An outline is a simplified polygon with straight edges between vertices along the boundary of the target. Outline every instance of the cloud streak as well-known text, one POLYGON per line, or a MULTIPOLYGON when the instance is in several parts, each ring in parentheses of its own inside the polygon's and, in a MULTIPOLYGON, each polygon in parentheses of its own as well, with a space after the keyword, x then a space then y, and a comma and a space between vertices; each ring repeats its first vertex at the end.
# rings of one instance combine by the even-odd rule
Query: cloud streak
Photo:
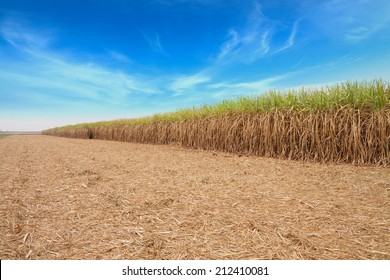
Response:
POLYGON ((303 5, 302 9, 306 11, 304 16, 309 20, 311 25, 316 27, 316 32, 321 31, 323 35, 327 36, 330 38, 342 39, 346 42, 355 44, 368 39, 380 30, 389 29, 390 23, 390 2, 386 0, 369 1, 365 0, 358 1, 348 0, 343 1, 337 0, 329 1, 315 3, 307 2, 303 5))
MULTIPOLYGON (((53 52, 50 48, 51 36, 44 36, 47 32, 34 29, 14 20, 8 19, 0 23, 0 35, 16 50, 20 52, 18 61, 9 61, 6 55, 0 54, 0 98, 4 101, 13 98, 20 98, 33 102, 27 106, 38 106, 52 102, 73 104, 77 102, 87 102, 117 105, 127 105, 132 106, 132 100, 143 99, 147 96, 158 94, 158 87, 153 84, 154 79, 140 75, 131 75, 122 71, 110 69, 95 63, 75 61, 69 56, 53 52)), ((111 58, 125 62, 130 62, 127 57, 116 52, 110 52, 111 58)))
POLYGON ((193 89, 194 88, 199 85, 204 84, 210 81, 211 77, 206 76, 203 74, 199 73, 193 75, 181 76, 174 78, 174 81, 170 84, 170 88, 174 93, 173 97, 174 96, 182 95, 183 93, 193 89))
POLYGON ((270 40, 272 36, 273 30, 271 22, 264 15, 259 5, 256 3, 254 9, 249 16, 245 28, 231 28, 228 32, 228 39, 221 44, 220 51, 217 57, 220 62, 222 61, 235 62, 239 61, 248 63, 249 62, 253 62, 267 54, 270 48, 270 40))
POLYGON ((49 46, 53 42, 54 38, 52 31, 48 30, 35 30, 30 27, 25 27, 28 25, 22 23, 19 21, 10 18, 6 18, 5 20, 0 23, 0 36, 11 45, 16 48, 27 52, 36 49, 45 48, 49 46))
POLYGON ((220 59, 231 53, 239 44, 241 39, 240 40, 239 35, 237 31, 233 29, 229 30, 229 36, 230 38, 225 42, 224 42, 220 48, 220 53, 219 51, 218 58, 220 59))
POLYGON ((246 24, 244 28, 231 28, 228 32, 228 39, 221 44, 219 53, 217 57, 218 62, 237 63, 253 63, 261 59, 284 51, 294 46, 295 40, 298 30, 298 20, 296 20, 292 26, 290 33, 284 44, 280 47, 276 47, 277 44, 273 42, 275 34, 281 31, 277 22, 267 17, 263 12, 261 6, 258 2, 255 2, 252 12, 248 15, 246 24))
POLYGON ((110 57, 115 60, 119 62, 126 63, 130 63, 133 61, 130 59, 125 55, 121 53, 114 51, 110 51, 109 54, 110 57))
POLYGON ((154 52, 167 56, 167 54, 163 48, 161 44, 159 35, 156 33, 152 35, 147 35, 146 33, 142 33, 143 36, 146 41, 152 49, 154 52))
POLYGON ((286 50, 294 46, 296 33, 297 33, 298 25, 298 21, 295 21, 292 28, 291 32, 287 40, 283 46, 278 49, 275 50, 274 53, 278 53, 286 50))
POLYGON ((215 84, 208 86, 211 88, 237 88, 244 89, 257 90, 266 88, 271 87, 272 83, 283 80, 292 75, 292 73, 288 73, 290 74, 279 75, 279 76, 270 77, 260 80, 249 82, 229 83, 223 83, 215 84))

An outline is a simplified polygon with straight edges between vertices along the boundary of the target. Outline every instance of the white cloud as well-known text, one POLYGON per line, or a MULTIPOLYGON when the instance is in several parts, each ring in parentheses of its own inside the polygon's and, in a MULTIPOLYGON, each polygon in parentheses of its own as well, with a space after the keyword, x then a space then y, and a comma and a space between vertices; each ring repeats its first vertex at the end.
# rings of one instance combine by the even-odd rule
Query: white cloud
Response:
POLYGON ((234 87, 239 88, 243 88, 247 89, 258 90, 271 87, 273 83, 284 79, 291 75, 290 74, 286 74, 284 75, 276 76, 267 78, 260 80, 252 82, 247 82, 235 84, 234 87))
POLYGON ((255 50, 255 53, 259 53, 260 55, 264 55, 268 53, 270 49, 270 40, 272 35, 270 31, 271 30, 266 30, 261 36, 261 42, 260 47, 255 50))
POLYGON ((114 51, 110 51, 109 54, 111 58, 119 62, 127 63, 131 63, 133 61, 130 59, 125 55, 121 53, 114 51))
MULTIPOLYGON (((0 54, 0 97, 12 94, 18 93, 27 100, 46 103, 49 101, 73 104, 75 102, 98 102, 121 105, 131 102, 128 96, 136 96, 136 98, 146 98, 141 96, 153 95, 159 92, 158 87, 153 78, 135 74, 131 75, 122 71, 111 69, 94 63, 84 62, 51 50, 50 45, 52 38, 47 31, 35 29, 25 22, 9 18, 0 23, 0 35, 12 46, 20 52, 18 60, 9 60, 6 55, 0 54)), ((116 52, 110 52, 111 57, 122 62, 131 62, 126 56, 116 52)))
MULTIPOLYGON (((144 79, 134 77, 119 71, 115 71, 93 64, 81 64, 69 62, 59 58, 52 60, 40 60, 36 58, 29 62, 29 67, 21 71, 21 65, 16 64, 11 68, 0 70, 0 80, 6 80, 10 91, 13 83, 14 88, 18 88, 20 83, 26 88, 30 88, 33 91, 50 93, 50 97, 52 98, 58 95, 71 99, 76 98, 85 98, 94 101, 106 102, 110 104, 119 103, 123 102, 129 95, 150 94, 156 94, 157 90, 150 82, 146 83, 144 79)), ((46 53, 46 58, 50 55, 46 53)))
POLYGON ((35 49, 46 48, 52 43, 54 39, 53 32, 50 30, 35 30, 31 27, 27 27, 27 23, 17 20, 11 18, 7 18, 0 23, 0 36, 15 48, 28 52, 35 49))
POLYGON ((162 54, 166 56, 167 54, 163 48, 161 44, 159 35, 156 33, 152 35, 147 35, 146 33, 142 33, 142 34, 144 38, 152 49, 157 53, 158 53, 162 54))
POLYGON ((268 90, 281 87, 276 83, 289 78, 298 72, 290 72, 285 74, 273 76, 258 80, 245 82, 238 82, 230 83, 224 82, 209 84, 205 87, 211 92, 211 96, 216 99, 235 97, 240 96, 253 95, 259 94, 268 90))
POLYGON ((274 30, 274 24, 262 12, 260 4, 255 1, 254 7, 251 13, 248 17, 245 27, 240 29, 229 29, 229 39, 221 45, 221 51, 218 56, 219 60, 226 58, 229 61, 249 62, 253 62, 266 55, 270 49, 270 43, 274 30))
POLYGON ((239 44, 240 43, 240 39, 238 34, 236 30, 232 29, 230 30, 229 31, 229 35, 230 39, 225 42, 224 42, 220 48, 220 52, 218 56, 218 58, 221 58, 227 55, 233 51, 239 44))
POLYGON ((184 92, 188 91, 201 84, 208 83, 211 79, 211 78, 202 74, 195 74, 193 75, 181 76, 174 78, 174 81, 170 84, 170 88, 175 94, 173 95, 179 95, 183 93, 184 92))
POLYGON ((270 87, 273 83, 287 78, 293 74, 293 72, 282 75, 281 75, 270 77, 255 81, 247 82, 225 83, 226 82, 221 83, 217 83, 208 85, 208 88, 214 89, 225 88, 234 88, 258 90, 270 87))
POLYGON ((254 2, 253 11, 248 15, 246 25, 242 28, 231 28, 228 32, 228 39, 221 44, 220 51, 217 57, 218 62, 231 63, 252 63, 257 61, 262 58, 282 52, 290 48, 295 44, 295 40, 298 30, 298 20, 292 25, 290 33, 284 44, 280 47, 276 48, 277 43, 273 42, 273 38, 278 32, 282 31, 280 23, 268 18, 263 12, 261 6, 258 2, 254 2))
POLYGON ((298 21, 295 21, 292 28, 291 32, 287 40, 283 46, 276 50, 275 50, 274 54, 275 53, 281 52, 287 49, 292 47, 293 46, 295 42, 295 38, 297 31, 298 21))
POLYGON ((369 1, 365 0, 360 1, 348 0, 341 1, 339 0, 335 0, 331 1, 326 1, 318 3, 313 3, 307 2, 303 9, 306 11, 305 17, 310 20, 310 24, 314 26, 317 32, 322 32, 322 34, 331 38, 341 39, 350 43, 357 43, 363 40, 367 40, 377 32, 385 29, 389 29, 390 23, 390 2, 386 0, 369 1))

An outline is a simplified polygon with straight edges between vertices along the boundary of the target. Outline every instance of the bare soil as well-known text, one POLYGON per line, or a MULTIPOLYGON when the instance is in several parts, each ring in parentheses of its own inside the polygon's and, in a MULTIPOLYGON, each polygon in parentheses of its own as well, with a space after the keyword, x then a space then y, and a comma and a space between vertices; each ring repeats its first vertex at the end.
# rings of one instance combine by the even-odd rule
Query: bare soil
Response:
POLYGON ((11 136, 0 139, 0 259, 390 259, 390 169, 382 167, 360 167, 351 165, 321 164, 241 156, 216 152, 184 149, 179 146, 159 146, 96 140, 67 139, 48 136, 11 136))

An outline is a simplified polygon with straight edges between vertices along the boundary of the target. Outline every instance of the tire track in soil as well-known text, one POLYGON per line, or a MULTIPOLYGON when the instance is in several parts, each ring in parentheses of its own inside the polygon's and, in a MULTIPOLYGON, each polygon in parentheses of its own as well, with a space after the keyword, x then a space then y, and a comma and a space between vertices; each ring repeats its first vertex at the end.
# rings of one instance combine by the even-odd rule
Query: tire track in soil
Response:
POLYGON ((6 259, 256 259, 390 259, 390 202, 389 191, 390 173, 388 168, 360 167, 345 165, 329 165, 294 162, 252 157, 241 157, 229 154, 184 149, 174 146, 157 146, 92 140, 67 139, 44 136, 13 136, 0 140, 0 180, 1 202, 0 207, 1 227, 0 258, 6 259))

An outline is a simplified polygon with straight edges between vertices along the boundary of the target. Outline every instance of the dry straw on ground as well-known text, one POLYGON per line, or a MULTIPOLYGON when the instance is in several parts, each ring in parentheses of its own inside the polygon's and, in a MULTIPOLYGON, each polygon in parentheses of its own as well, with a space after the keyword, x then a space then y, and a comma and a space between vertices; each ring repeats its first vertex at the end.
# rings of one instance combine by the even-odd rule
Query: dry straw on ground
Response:
POLYGON ((321 164, 241 156, 224 153, 184 149, 177 146, 146 145, 108 141, 91 141, 42 136, 13 136, 0 139, 0 193, 0 259, 385 259, 390 260, 390 173, 388 168, 354 166, 347 164, 321 164))

